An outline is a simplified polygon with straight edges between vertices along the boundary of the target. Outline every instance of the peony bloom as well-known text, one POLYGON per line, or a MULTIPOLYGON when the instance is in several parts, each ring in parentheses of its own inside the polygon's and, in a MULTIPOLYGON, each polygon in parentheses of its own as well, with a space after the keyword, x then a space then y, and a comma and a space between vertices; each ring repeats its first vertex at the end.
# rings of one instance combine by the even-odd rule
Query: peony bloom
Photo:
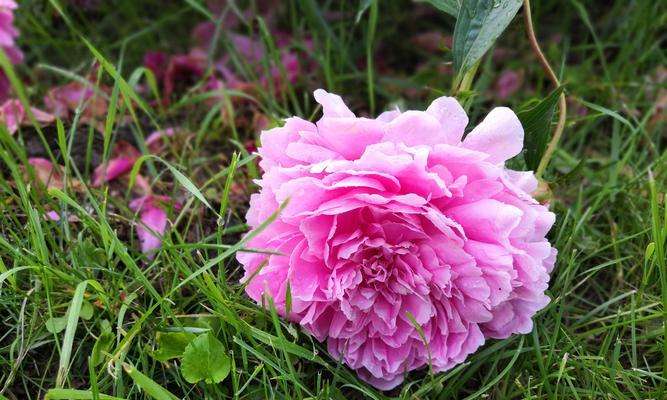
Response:
MULTIPOLYGON (((0 45, 10 61, 14 64, 20 63, 23 58, 23 54, 16 44, 15 39, 19 34, 14 25, 14 16, 13 12, 17 7, 15 0, 0 0, 0 45)), ((7 100, 11 86, 4 72, 0 70, 0 101, 7 100)))
POLYGON ((522 151, 523 129, 515 114, 509 108, 496 108, 462 140, 469 119, 455 98, 439 97, 424 111, 387 111, 375 119, 355 117, 339 96, 317 89, 314 97, 322 106, 324 115, 316 124, 299 118, 288 118, 284 126, 262 132, 260 192, 252 196, 246 220, 255 229, 288 199, 288 204, 271 225, 248 242, 248 247, 278 251, 281 255, 239 252, 237 258, 244 265, 247 294, 258 303, 267 304, 263 296, 271 296, 278 312, 285 316, 288 283, 291 295, 290 319, 299 323, 320 341, 325 341, 333 359, 341 359, 372 385, 387 391, 401 383, 406 372, 428 366, 430 352, 434 371, 444 371, 462 362, 489 338, 501 338, 532 331, 532 317, 550 301, 545 294, 557 252, 545 238, 556 216, 529 195, 538 185, 533 173, 505 169, 504 162, 522 151), (413 321, 419 325, 429 343, 427 349, 413 321))

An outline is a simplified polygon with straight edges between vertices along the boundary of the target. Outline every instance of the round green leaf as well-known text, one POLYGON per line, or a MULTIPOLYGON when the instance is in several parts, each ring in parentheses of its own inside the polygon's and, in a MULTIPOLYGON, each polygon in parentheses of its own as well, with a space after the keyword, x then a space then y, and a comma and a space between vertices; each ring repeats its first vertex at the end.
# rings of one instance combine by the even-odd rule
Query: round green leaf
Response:
POLYGON ((229 357, 226 353, 224 345, 215 337, 210 332, 199 336, 190 343, 185 349, 182 360, 181 369, 182 374, 186 381, 193 384, 203 380, 208 384, 219 383, 229 374, 231 365, 229 357))

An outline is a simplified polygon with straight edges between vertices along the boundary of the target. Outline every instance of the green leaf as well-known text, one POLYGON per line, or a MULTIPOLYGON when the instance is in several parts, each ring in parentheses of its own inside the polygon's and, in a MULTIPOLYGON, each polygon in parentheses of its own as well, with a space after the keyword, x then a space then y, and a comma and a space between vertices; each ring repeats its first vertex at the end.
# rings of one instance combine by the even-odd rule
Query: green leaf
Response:
POLYGON ((73 344, 77 328, 86 289, 89 281, 83 281, 78 284, 76 288, 71 302, 66 315, 67 321, 66 327, 63 339, 60 359, 58 373, 56 377, 56 385, 58 388, 62 387, 69 369, 73 348, 73 344))
MULTIPOLYGON (((181 357, 186 348, 190 342, 185 332, 158 332, 156 338, 158 345, 158 349, 151 354, 154 358, 161 362, 166 362, 171 359, 181 357)), ((190 338, 195 335, 190 334, 190 338)))
POLYGON ((456 18, 458 16, 463 0, 415 0, 421 2, 425 2, 430 4, 436 8, 456 18))
POLYGON ((188 345, 183 354, 181 369, 182 374, 186 381, 193 384, 203 380, 208 384, 217 383, 221 382, 230 372, 230 360, 222 343, 210 333, 207 333, 199 336, 188 345))
POLYGON ((130 173, 130 182, 129 186, 133 187, 137 176, 143 163, 148 159, 155 159, 163 163, 170 171, 178 182, 194 196, 198 199, 208 208, 215 213, 218 217, 223 218, 218 215, 216 210, 212 207, 205 197, 195 185, 182 173, 168 162, 157 156, 149 154, 145 154, 137 159, 130 173))
POLYGON ((355 20, 355 24, 358 24, 361 19, 363 15, 371 5, 373 0, 360 0, 360 1, 356 15, 355 20))
POLYGON ((92 305, 88 302, 84 301, 81 308, 80 313, 80 318, 84 319, 85 320, 89 320, 92 318, 94 310, 92 305))
POLYGON ((105 331, 101 333, 96 342, 91 353, 90 362, 94 367, 100 364, 104 361, 105 357, 103 353, 108 351, 111 347, 116 336, 110 331, 105 331))
POLYGON ((67 324, 67 315, 62 317, 53 317, 46 320, 45 325, 46 330, 52 334, 56 334, 62 332, 65 328, 67 324))
MULTIPOLYGON (((44 398, 46 400, 91 400, 95 399, 94 394, 90 391, 70 389, 50 389, 46 394, 44 398)), ((97 394, 97 398, 100 400, 124 400, 121 398, 112 396, 104 394, 97 394)))
POLYGON ((522 4, 522 0, 469 0, 462 3, 458 14, 453 36, 453 58, 455 70, 460 77, 479 61, 509 24, 516 14, 522 4))
POLYGON ((518 112, 517 115, 523 126, 524 130, 524 145, 525 149, 524 158, 528 169, 535 171, 546 149, 550 135, 552 118, 560 95, 563 91, 563 87, 559 87, 542 100, 530 108, 518 112))
MULTIPOLYGON (((54 317, 50 318, 45 322, 45 326, 48 332, 55 334, 59 333, 63 331, 67 325, 69 311, 62 317, 54 317)), ((93 309, 92 305, 88 302, 83 301, 79 316, 83 319, 88 320, 92 318, 93 313, 93 309)))
POLYGON ((123 362, 123 368, 125 371, 135 383, 141 387, 141 389, 154 399, 159 400, 178 400, 178 398, 166 389, 161 386, 150 378, 139 371, 133 366, 123 362))

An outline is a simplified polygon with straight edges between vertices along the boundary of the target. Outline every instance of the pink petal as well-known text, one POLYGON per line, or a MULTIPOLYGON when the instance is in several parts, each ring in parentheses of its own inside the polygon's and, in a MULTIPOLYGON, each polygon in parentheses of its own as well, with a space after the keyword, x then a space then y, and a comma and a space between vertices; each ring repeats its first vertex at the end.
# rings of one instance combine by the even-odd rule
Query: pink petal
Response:
MULTIPOLYGON (((55 211, 51 210, 46 213, 47 218, 51 219, 52 221, 56 221, 56 222, 61 220, 61 216, 55 211)), ((66 219, 70 222, 77 222, 78 218, 74 215, 71 215, 66 219)))
POLYGON ((34 157, 36 158, 29 158, 28 161, 34 169, 37 176, 43 184, 49 188, 53 187, 58 188, 63 188, 63 182, 59 170, 59 166, 56 166, 49 160, 42 158, 34 157))
POLYGON ((521 124, 515 113, 511 109, 504 107, 499 107, 492 110, 482 122, 469 133, 463 142, 464 147, 489 154, 489 161, 496 163, 501 163, 515 156, 520 153, 523 147, 523 142, 524 132, 521 124))
POLYGON ((175 133, 175 128, 167 128, 162 130, 153 132, 146 138, 145 143, 149 151, 153 154, 160 152, 164 144, 164 137, 172 137, 175 133))
POLYGON ((496 243, 504 245, 509 245, 509 234, 520 224, 523 213, 520 209, 491 199, 484 199, 476 202, 451 208, 447 212, 448 216, 462 225, 464 229, 466 236, 473 239, 490 243, 496 243))
POLYGON ((54 115, 49 113, 35 108, 31 108, 32 111, 35 118, 38 122, 45 123, 51 123, 55 121, 55 117, 54 115))
POLYGON ((5 125, 10 134, 12 134, 17 131, 19 126, 24 122, 25 118, 25 111, 21 103, 17 100, 7 100, 0 108, 0 119, 5 125))
POLYGON ((469 120, 465 111, 458 101, 452 97, 441 97, 434 100, 425 112, 436 118, 440 123, 442 131, 445 137, 445 143, 454 145, 460 143, 469 120))
POLYGON ((142 252, 146 253, 152 250, 159 248, 161 245, 160 237, 164 235, 167 222, 167 215, 165 211, 158 207, 150 206, 145 206, 140 214, 140 223, 137 227, 137 234, 139 238, 142 252))
POLYGON ((439 121, 435 118, 425 113, 417 111, 407 111, 391 121, 386 128, 386 133, 382 140, 397 143, 403 143, 408 146, 431 145, 447 143, 447 138, 442 131, 439 121))
POLYGON ((48 218, 54 221, 60 221, 61 217, 60 216, 57 212, 52 210, 47 212, 46 215, 48 218))
POLYGON ((320 136, 326 143, 327 147, 339 153, 344 157, 348 159, 353 159, 362 155, 368 146, 380 141, 385 133, 386 124, 377 120, 365 118, 349 118, 345 117, 333 118, 325 116, 317 122, 318 131, 320 136))
POLYGON ((111 158, 108 162, 107 165, 101 164, 96 168, 93 182, 93 186, 98 187, 105 182, 109 182, 125 174, 131 170, 135 162, 140 156, 139 152, 134 146, 123 140, 119 140, 114 146, 111 158))
POLYGON ((317 102, 322 105, 324 117, 341 117, 354 118, 355 114, 351 112, 339 95, 329 93, 322 89, 318 89, 314 91, 314 97, 317 102))
POLYGON ((93 187, 100 187, 104 182, 109 182, 129 172, 132 168, 135 162, 135 159, 130 159, 118 158, 109 161, 107 166, 105 169, 101 164, 96 170, 95 177, 93 181, 93 187))
MULTIPOLYGON (((11 99, 0 106, 0 121, 4 123, 10 133, 13 133, 17 131, 19 126, 31 124, 29 118, 23 106, 19 100, 11 99)), ((46 123, 50 123, 55 120, 55 116, 35 108, 31 107, 31 110, 37 122, 46 123)))

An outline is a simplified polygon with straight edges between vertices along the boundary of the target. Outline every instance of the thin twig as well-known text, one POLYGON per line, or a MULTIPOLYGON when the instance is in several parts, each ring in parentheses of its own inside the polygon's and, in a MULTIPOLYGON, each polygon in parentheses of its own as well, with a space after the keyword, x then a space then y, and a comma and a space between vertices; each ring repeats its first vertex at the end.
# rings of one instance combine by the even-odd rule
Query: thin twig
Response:
MULTIPOLYGON (((557 125, 552 138, 544 154, 541 159, 536 172, 536 177, 540 179, 549 163, 558 145, 565 127, 566 119, 566 96, 562 92, 559 98, 559 117, 557 125)), ((523 0, 524 17, 528 39, 534 52, 543 68, 556 88, 561 86, 560 82, 541 50, 537 41, 533 27, 530 5, 530 0, 523 0)))

